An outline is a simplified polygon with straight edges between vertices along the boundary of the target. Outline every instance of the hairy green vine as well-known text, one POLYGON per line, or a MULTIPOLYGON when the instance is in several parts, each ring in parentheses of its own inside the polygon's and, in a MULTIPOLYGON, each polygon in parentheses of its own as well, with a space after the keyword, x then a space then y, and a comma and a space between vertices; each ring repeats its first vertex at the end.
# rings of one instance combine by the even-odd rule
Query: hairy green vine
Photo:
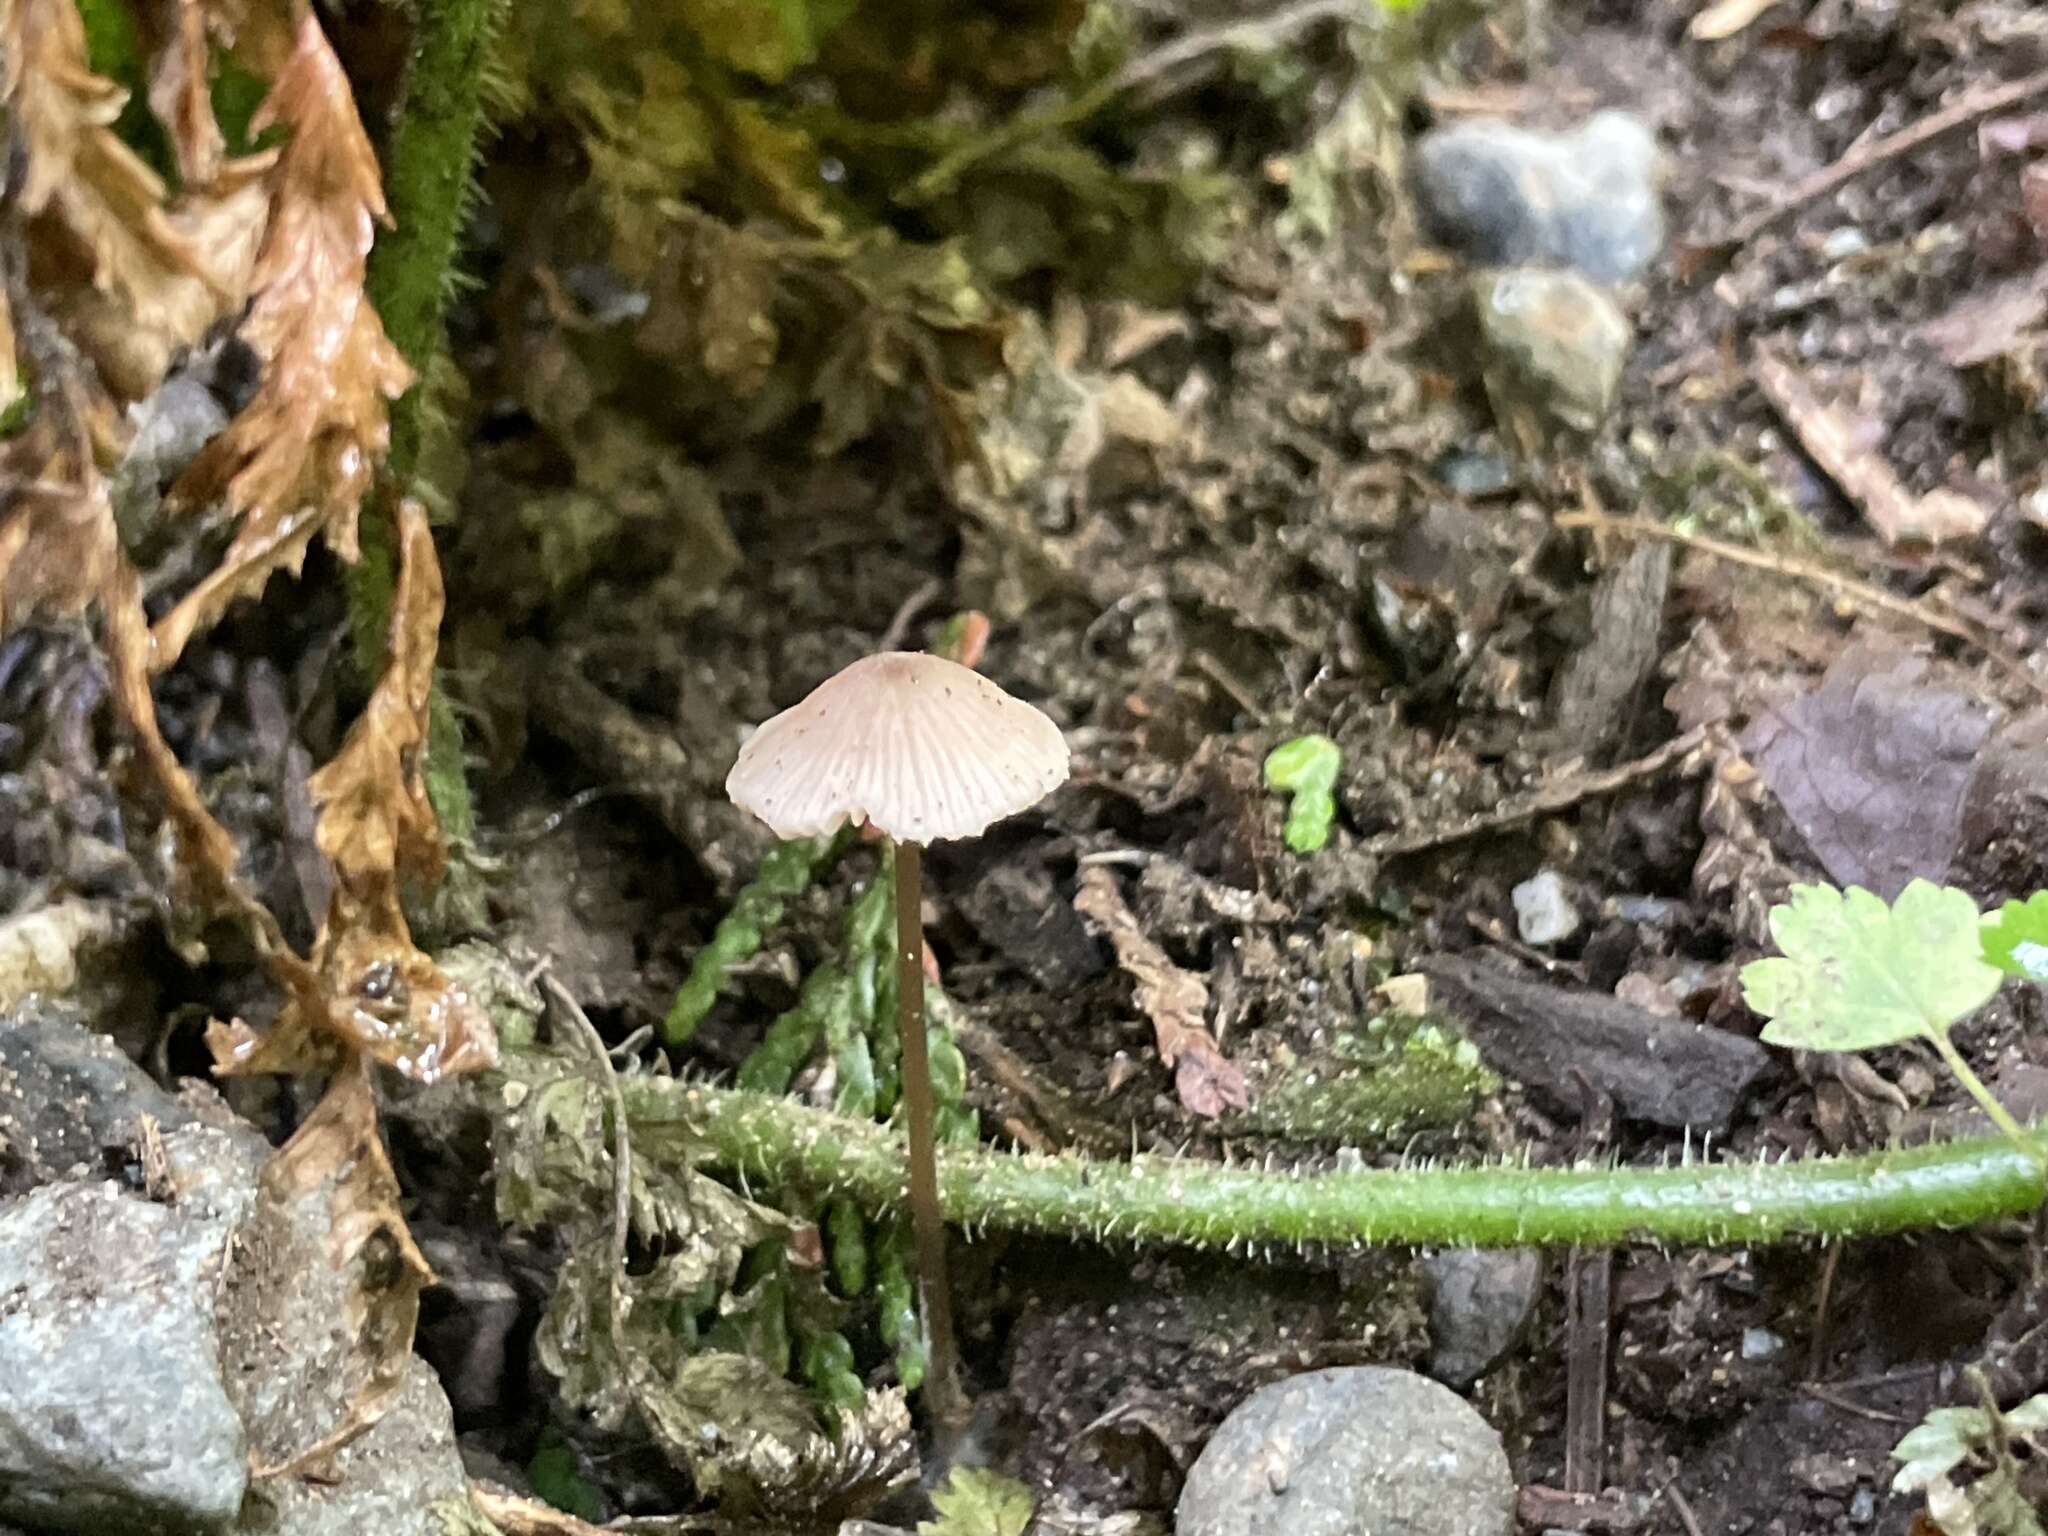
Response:
MULTIPOLYGON (((1604 1245, 1636 1240, 1691 1245, 1756 1244, 1803 1237, 1846 1237, 1959 1226, 2032 1212, 2044 1199, 2044 1175, 2028 1153, 1999 1136, 1854 1157, 1639 1168, 1402 1168, 1298 1174, 1151 1156, 1118 1163, 1000 1153, 956 1144, 941 1154, 939 1191, 949 1218, 966 1226, 1217 1248, 1282 1244, 1604 1245)), ((714 1165, 752 1177, 850 1198, 872 1211, 897 1211, 904 1196, 902 1149, 884 1130, 775 1098, 657 1078, 636 1078, 623 1083, 633 1120, 686 1126, 714 1165)))
MULTIPOLYGON (((383 167, 390 221, 371 251, 366 290, 389 336, 416 372, 416 384, 393 406, 388 471, 402 494, 413 494, 433 411, 431 380, 443 352, 445 306, 459 279, 456 257, 462 233, 476 198, 475 179, 494 44, 509 8, 509 0, 417 0, 412 8, 415 46, 383 167)), ((349 576, 348 598, 356 658, 363 676, 375 677, 381 666, 395 584, 390 524, 373 516, 361 522, 362 557, 349 576)), ((446 838, 459 847, 474 839, 474 815, 463 765, 462 730, 444 691, 437 686, 430 709, 426 777, 429 797, 446 838)), ((471 917, 481 917, 481 890, 450 890, 450 899, 471 917)))

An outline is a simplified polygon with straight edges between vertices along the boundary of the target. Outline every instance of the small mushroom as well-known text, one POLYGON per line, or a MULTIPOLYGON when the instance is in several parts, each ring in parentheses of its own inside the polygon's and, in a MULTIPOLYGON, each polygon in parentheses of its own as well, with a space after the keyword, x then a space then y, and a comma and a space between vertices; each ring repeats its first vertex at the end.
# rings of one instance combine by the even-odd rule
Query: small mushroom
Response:
POLYGON ((943 1219, 937 1193, 933 1102, 923 1017, 924 957, 921 919, 921 847, 935 840, 975 837, 995 821, 1031 807, 1068 777, 1070 754, 1055 723, 968 667, 924 653, 890 652, 859 659, 757 729, 743 747, 725 785, 731 800, 785 838, 825 835, 846 824, 869 824, 894 844, 899 972, 898 996, 913 1224, 930 1350, 928 1403, 941 1423, 964 1417, 951 1323, 943 1219))

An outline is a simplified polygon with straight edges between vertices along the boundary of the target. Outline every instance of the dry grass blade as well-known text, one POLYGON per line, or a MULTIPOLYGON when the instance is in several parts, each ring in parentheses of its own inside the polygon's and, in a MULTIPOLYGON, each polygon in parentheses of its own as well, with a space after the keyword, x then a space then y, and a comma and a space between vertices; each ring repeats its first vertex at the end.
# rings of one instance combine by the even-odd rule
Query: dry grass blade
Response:
POLYGON ((217 188, 172 202, 161 180, 112 130, 127 93, 89 69, 84 26, 72 0, 0 0, 0 92, 22 167, 15 204, 24 219, 31 282, 78 345, 91 356, 108 388, 130 399, 146 394, 161 379, 174 356, 243 302, 268 199, 249 161, 237 177, 223 173, 217 188))
POLYGON ((1142 929, 1125 903, 1111 872, 1099 866, 1083 870, 1074 909, 1108 933, 1120 965, 1135 980, 1137 1006, 1153 1024, 1161 1061, 1174 1072, 1178 1095, 1189 1112, 1211 1120, 1230 1108, 1246 1108, 1250 1093, 1243 1072, 1223 1056, 1205 1021, 1210 998, 1205 980, 1178 967, 1142 929))
POLYGON ((193 636, 211 626, 235 599, 258 592, 277 569, 297 571, 313 538, 321 534, 345 561, 356 558, 359 507, 389 443, 388 404, 406 390, 413 376, 363 292, 367 256, 385 207, 377 163, 337 57, 310 12, 300 22, 295 45, 251 127, 285 126, 291 134, 268 178, 273 210, 254 269, 255 299, 240 334, 264 361, 263 379, 246 407, 174 486, 172 503, 189 509, 222 499, 241 522, 222 563, 157 624, 158 667, 171 666, 193 636))

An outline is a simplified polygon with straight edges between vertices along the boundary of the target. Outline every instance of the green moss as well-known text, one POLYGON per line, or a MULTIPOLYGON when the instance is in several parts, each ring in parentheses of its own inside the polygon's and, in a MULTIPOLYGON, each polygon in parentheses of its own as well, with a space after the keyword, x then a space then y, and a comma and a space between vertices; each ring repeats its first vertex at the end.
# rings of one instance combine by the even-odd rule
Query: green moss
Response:
POLYGON ((1341 1035, 1326 1054, 1294 1060, 1261 1085, 1252 1108, 1236 1119, 1232 1129, 1314 1144, 1343 1144, 1372 1150, 1400 1144, 1416 1131, 1454 1126, 1500 1085, 1470 1043, 1439 1022, 1389 1014, 1376 1017, 1357 1030, 1341 1035))

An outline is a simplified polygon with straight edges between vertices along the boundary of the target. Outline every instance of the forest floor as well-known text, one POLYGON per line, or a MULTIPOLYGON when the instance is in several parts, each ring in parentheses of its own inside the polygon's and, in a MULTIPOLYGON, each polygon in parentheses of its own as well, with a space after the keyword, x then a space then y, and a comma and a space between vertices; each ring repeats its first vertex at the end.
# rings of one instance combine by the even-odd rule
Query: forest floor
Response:
MULTIPOLYGON (((925 920, 987 1141, 1025 1149, 1333 1162, 1667 1160, 1801 1157, 1955 1134, 1976 1120, 1929 1053, 1905 1046, 1854 1059, 1773 1052, 1704 1125, 1664 1101, 1679 1066, 1586 1060, 1574 1040, 1599 993, 1697 1035, 1756 1036, 1736 975, 1769 947, 1763 914, 1799 880, 1891 890, 1920 874, 1992 904, 2048 888, 2048 681, 2033 663, 2048 623, 2048 91, 1990 95, 2048 67, 2048 22, 2024 2, 1774 5, 1718 41, 1687 35, 1697 5, 1557 2, 1534 55, 1518 33, 1476 28, 1403 107, 1408 132, 1486 114, 1562 129, 1607 106, 1638 114, 1663 146, 1668 246, 1621 299, 1636 333, 1615 411, 1596 435, 1525 465, 1488 406, 1463 267, 1418 240, 1389 141, 1352 168, 1384 222, 1309 241, 1290 228, 1282 158, 1222 258, 1185 297, 1146 306, 1042 288, 966 426, 986 473, 939 462, 930 425, 884 430, 822 457, 756 438, 670 456, 668 404, 611 413, 635 375, 604 351, 599 292, 553 292, 579 319, 524 328, 501 271, 456 329, 471 396, 470 469, 446 549, 449 673, 475 724, 487 937, 550 972, 614 1043, 654 1025, 764 845, 721 788, 742 732, 863 653, 931 644, 962 610, 991 620, 980 669, 1060 722, 1076 754, 1071 784, 977 842, 931 850, 925 920), (1554 1035, 1485 1083, 1458 1075, 1375 1096, 1360 1024, 1412 1005, 1411 976, 1449 1029, 1501 1008, 1554 1035), (1224 1083, 1167 1069, 1125 967, 1074 903, 1090 872, 1108 871, 1137 928, 1204 986, 1224 1083), (1343 753, 1331 844, 1295 854, 1260 763, 1277 743, 1314 731, 1343 753), (583 494, 628 502, 597 550, 506 534, 474 508, 526 507, 530 529, 583 494), (1579 918, 1563 939, 1524 942, 1511 891, 1547 869, 1579 918), (1886 538, 1885 518, 1935 507, 1973 523, 1964 537, 1886 538), (1956 125, 1921 145, 1889 139, 1948 111, 1956 125), (1806 179, 1859 156, 1871 163, 1819 190, 1806 179), (1499 976, 1543 989, 1499 1003, 1499 976)), ((1528 1321, 1469 1393, 1507 1443, 1529 1529, 1906 1534, 1921 1501, 1889 1492, 1892 1445, 1985 1364, 2009 1401, 2048 1386, 2041 1235, 2022 1224, 1863 1242, 1543 1255, 1528 1321)), ((977 1455, 1092 1517, 1168 1511, 1206 1433, 1254 1387, 1318 1364, 1430 1364, 1433 1309, 1422 1256, 1404 1250, 1198 1255, 984 1234, 954 1251, 977 1455)), ((307 822, 263 784, 302 730, 342 614, 317 597, 286 622, 231 620, 164 693, 166 732, 201 772, 253 764, 240 833, 295 940, 318 922, 307 822)), ((488 1203, 400 1119, 393 1147, 419 1231, 516 1282, 522 1315, 482 1354, 458 1291, 426 1301, 419 1344, 444 1373, 472 1450, 524 1466, 552 1415, 547 1381, 519 1360, 546 1287, 546 1245, 507 1252, 488 1203)), ((8 719, 79 720, 78 657, 49 636, 0 654, 0 766, 26 784, 9 904, 54 879, 91 883, 88 804, 107 804, 88 728, 13 730, 8 719)), ((875 861, 856 848, 800 898, 673 1063, 712 1078, 735 1070, 822 955, 875 861)), ((1958 1034, 1978 1073, 2023 1114, 2048 1109, 2048 1032, 2033 991, 2011 992, 1958 1034)), ((648 1512, 676 1487, 582 1442, 581 1474, 615 1509, 648 1512)), ((491 261, 545 267, 554 235, 505 193, 485 216, 491 261)), ((233 1006, 232 962, 166 984, 166 1005, 233 1006)), ((172 1042, 169 1065, 198 1071, 197 1044, 172 1042)), ((493 174, 530 175, 513 143, 493 174)))

